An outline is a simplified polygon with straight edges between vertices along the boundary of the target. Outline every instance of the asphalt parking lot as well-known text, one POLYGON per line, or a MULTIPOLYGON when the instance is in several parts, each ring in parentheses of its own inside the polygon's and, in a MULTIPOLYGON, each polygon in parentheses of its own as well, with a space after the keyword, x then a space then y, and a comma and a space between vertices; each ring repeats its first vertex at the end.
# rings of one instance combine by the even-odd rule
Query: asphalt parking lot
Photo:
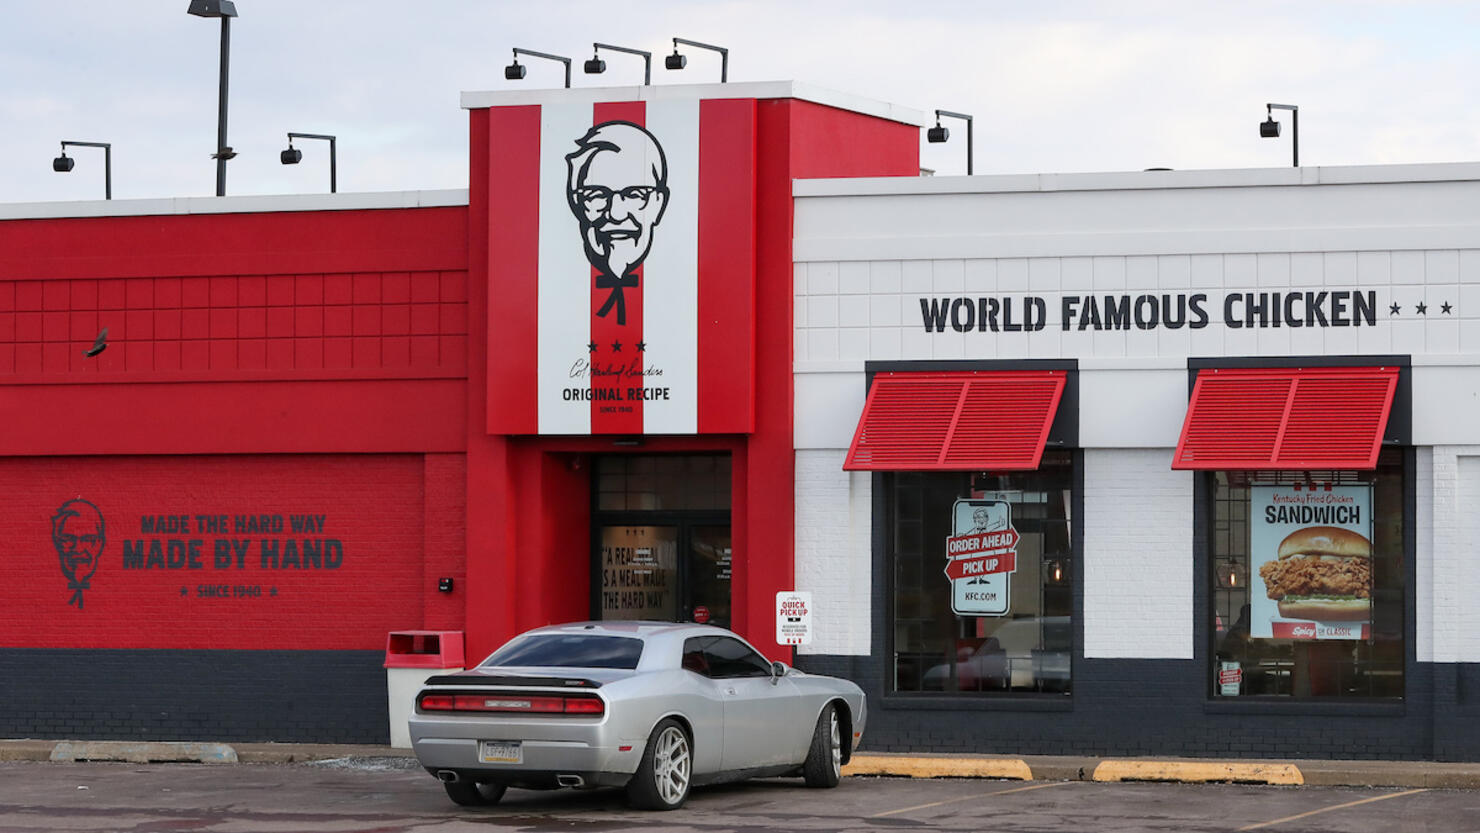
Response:
POLYGON ((159 764, 0 762, 0 831, 216 831, 236 833, 342 833, 346 831, 441 833, 498 829, 532 831, 879 831, 888 829, 1030 831, 1279 831, 1363 833, 1474 831, 1480 791, 1432 789, 1262 786, 1229 784, 1122 783, 850 777, 834 790, 807 790, 798 779, 772 779, 697 789, 684 809, 664 814, 629 810, 619 790, 534 792, 511 789, 500 806, 468 810, 451 805, 437 782, 404 757, 283 764, 159 764))

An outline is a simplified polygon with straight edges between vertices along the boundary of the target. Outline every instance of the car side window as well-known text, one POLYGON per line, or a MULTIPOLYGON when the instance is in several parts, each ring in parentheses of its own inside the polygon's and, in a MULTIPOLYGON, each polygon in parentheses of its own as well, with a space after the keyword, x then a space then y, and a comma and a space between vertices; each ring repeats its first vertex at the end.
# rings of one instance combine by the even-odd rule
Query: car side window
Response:
POLYGON ((712 640, 708 638, 692 637, 685 640, 681 663, 682 668, 707 677, 713 676, 710 664, 705 653, 705 644, 712 640))
POLYGON ((704 653, 711 669, 710 676, 717 678, 760 677, 769 677, 772 673, 771 664, 762 656, 738 640, 730 637, 716 637, 706 647, 704 653))

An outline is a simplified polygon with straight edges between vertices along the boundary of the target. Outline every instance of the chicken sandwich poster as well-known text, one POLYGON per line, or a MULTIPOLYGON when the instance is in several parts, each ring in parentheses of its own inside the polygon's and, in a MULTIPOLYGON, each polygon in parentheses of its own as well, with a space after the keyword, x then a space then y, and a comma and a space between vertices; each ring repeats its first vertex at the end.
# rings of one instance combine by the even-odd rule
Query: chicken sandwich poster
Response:
POLYGON ((1251 637, 1321 640, 1354 640, 1366 638, 1370 632, 1372 576, 1372 490, 1370 486, 1318 486, 1251 487, 1250 547, 1254 578, 1251 582, 1251 637))

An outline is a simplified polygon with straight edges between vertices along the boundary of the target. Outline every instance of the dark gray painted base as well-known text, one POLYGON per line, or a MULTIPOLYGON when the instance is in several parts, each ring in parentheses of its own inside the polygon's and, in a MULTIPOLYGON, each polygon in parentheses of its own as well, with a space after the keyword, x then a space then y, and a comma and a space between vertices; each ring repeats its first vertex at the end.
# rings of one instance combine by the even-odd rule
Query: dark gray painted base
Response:
POLYGON ((0 737, 144 740, 327 742, 384 744, 389 742, 386 672, 380 651, 100 650, 0 648, 0 737))
POLYGON ((798 656, 800 669, 854 679, 869 695, 868 723, 862 748, 872 751, 963 752, 1002 754, 1174 755, 1195 757, 1477 760, 1480 752, 1480 664, 1418 664, 1411 666, 1405 702, 1317 703, 1208 700, 1203 664, 1195 661, 1155 660, 1079 660, 1074 664, 1073 696, 998 698, 884 697, 881 663, 872 657, 798 656))

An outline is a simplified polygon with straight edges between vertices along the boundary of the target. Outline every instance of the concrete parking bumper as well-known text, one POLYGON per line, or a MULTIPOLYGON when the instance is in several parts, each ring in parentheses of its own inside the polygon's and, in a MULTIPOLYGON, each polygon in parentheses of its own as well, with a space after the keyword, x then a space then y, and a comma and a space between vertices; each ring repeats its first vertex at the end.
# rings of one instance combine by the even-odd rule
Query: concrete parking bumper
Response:
MULTIPOLYGON (((843 770, 845 775, 927 778, 970 778, 1051 781, 1150 781, 1196 783, 1242 783, 1292 785, 1480 789, 1480 763, 1415 761, 1239 760, 1167 758, 1109 758, 1094 756, 1012 756, 955 754, 857 753, 843 770)), ((0 740, 0 761, 88 761, 236 763, 295 763, 321 760, 410 757, 411 750, 375 745, 271 743, 235 743, 20 740, 0 740)))

